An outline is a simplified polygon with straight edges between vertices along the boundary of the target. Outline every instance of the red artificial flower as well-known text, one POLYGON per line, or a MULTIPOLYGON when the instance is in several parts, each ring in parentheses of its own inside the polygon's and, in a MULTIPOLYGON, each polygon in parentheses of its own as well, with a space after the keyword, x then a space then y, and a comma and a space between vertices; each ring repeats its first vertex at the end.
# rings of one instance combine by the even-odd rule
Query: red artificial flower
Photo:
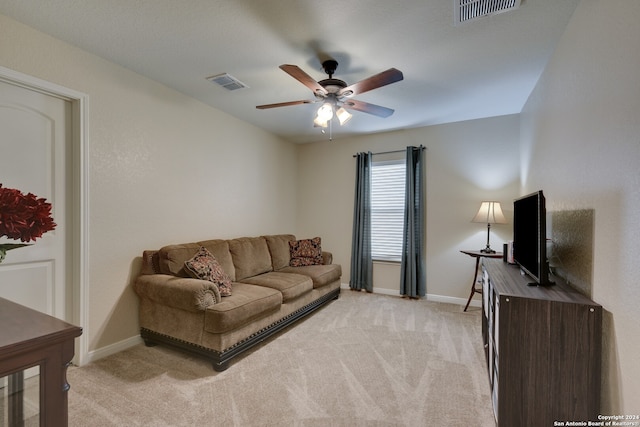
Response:
POLYGON ((20 190, 4 188, 0 185, 0 237, 5 236, 11 239, 17 240, 19 239, 24 242, 34 241, 48 231, 55 229, 56 225, 51 216, 51 204, 46 202, 45 198, 37 198, 33 193, 23 194, 20 190))

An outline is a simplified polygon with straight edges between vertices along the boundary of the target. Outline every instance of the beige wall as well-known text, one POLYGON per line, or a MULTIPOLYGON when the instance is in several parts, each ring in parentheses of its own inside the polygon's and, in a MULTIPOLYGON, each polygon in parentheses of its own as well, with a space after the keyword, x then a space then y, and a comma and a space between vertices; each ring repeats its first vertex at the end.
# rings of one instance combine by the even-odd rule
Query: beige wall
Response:
POLYGON ((89 95, 89 243, 88 324, 82 325, 89 340, 89 350, 101 349, 138 335, 137 300, 130 286, 142 250, 156 248, 162 245, 212 237, 232 237, 296 231, 296 151, 295 146, 139 75, 45 35, 0 14, 0 65, 89 95))
POLYGON ((637 313, 640 302, 640 220, 640 168, 640 51, 637 46, 640 39, 640 2, 629 0, 581 0, 558 47, 522 114, 522 169, 523 187, 527 190, 543 188, 547 196, 548 210, 572 214, 577 218, 585 217, 584 212, 590 212, 592 225, 586 220, 584 232, 593 233, 592 246, 578 252, 593 261, 592 271, 578 277, 592 278, 589 286, 593 299, 605 308, 603 355, 603 393, 601 413, 606 414, 640 414, 640 369, 638 363, 640 352, 640 321, 637 313))
MULTIPOLYGON (((512 200, 519 195, 519 116, 513 115, 386 133, 299 146, 299 185, 298 190, 299 234, 309 237, 320 235, 323 239, 323 247, 333 252, 336 260, 343 268, 343 283, 349 283, 351 237, 355 176, 355 153, 363 151, 381 152, 402 149, 409 145, 425 145, 426 167, 427 291, 429 298, 460 303, 465 303, 470 291, 474 260, 458 251, 465 249, 478 250, 486 245, 486 225, 470 223, 482 200, 496 200, 501 202, 509 219, 512 215, 512 200)), ((374 269, 374 291, 395 294, 399 294, 399 267, 387 264, 375 264, 374 269)), ((491 239, 492 247, 501 249, 502 243, 512 238, 511 224, 494 226, 491 239)))

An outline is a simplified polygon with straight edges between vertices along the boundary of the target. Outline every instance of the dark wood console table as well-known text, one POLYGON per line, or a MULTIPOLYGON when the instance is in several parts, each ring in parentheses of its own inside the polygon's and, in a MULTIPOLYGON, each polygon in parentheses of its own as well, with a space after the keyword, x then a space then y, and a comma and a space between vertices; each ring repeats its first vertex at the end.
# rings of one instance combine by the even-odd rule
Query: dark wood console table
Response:
POLYGON ((493 408, 497 426, 551 426, 570 421, 597 422, 600 409, 602 326, 603 309, 599 304, 559 281, 553 286, 529 286, 530 278, 521 275, 519 267, 498 260, 483 259, 483 289, 482 332, 493 408))
POLYGON ((23 412, 23 380, 24 370, 33 367, 39 367, 39 414, 40 426, 68 426, 67 393, 69 386, 66 380, 66 370, 74 354, 74 339, 82 334, 82 329, 58 319, 4 299, 0 297, 0 378, 8 376, 8 402, 6 407, 10 426, 20 426, 24 425, 23 412))

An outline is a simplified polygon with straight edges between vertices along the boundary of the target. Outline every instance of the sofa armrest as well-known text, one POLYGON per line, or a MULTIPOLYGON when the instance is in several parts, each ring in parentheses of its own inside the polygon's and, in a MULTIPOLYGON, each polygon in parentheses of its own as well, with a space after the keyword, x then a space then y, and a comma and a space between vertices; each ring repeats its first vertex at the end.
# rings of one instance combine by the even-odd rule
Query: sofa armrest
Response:
POLYGON ((209 307, 221 301, 221 297, 217 285, 209 281, 191 278, 183 278, 170 275, 160 274, 149 274, 139 276, 134 284, 134 288, 139 297, 147 299, 160 304, 192 312, 204 311, 209 307))
POLYGON ((327 251, 323 251, 322 254, 323 261, 323 265, 327 265, 332 264, 333 260, 333 258, 332 253, 327 251))

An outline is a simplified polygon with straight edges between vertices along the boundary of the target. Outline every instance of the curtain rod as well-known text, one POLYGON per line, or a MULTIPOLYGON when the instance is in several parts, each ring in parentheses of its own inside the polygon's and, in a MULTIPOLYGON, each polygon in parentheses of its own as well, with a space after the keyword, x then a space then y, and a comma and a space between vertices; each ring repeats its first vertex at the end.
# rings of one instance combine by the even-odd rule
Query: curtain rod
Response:
MULTIPOLYGON (((372 155, 379 155, 395 153, 406 152, 406 149, 402 150, 397 150, 382 152, 372 153, 372 155)), ((428 148, 421 145, 417 148, 423 149, 421 150, 425 150, 428 148)), ((357 157, 357 153, 353 155, 354 158, 357 157)))

